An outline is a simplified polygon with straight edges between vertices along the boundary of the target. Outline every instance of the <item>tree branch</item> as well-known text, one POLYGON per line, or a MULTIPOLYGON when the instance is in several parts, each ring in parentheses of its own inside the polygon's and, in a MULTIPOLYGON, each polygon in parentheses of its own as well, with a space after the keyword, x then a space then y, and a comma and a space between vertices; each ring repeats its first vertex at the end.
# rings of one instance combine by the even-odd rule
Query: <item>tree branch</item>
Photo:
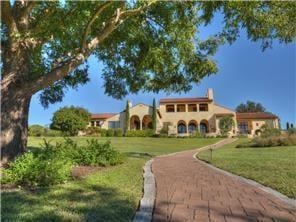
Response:
POLYGON ((100 14, 101 14, 104 9, 113 3, 114 2, 108 1, 110 2, 106 2, 100 5, 94 14, 89 21, 86 27, 83 38, 82 43, 82 51, 84 51, 86 49, 87 39, 88 36, 91 31, 91 27, 94 22, 98 16, 100 14))
POLYGON ((36 6, 37 2, 38 1, 28 1, 27 5, 20 13, 20 17, 19 15, 20 21, 21 21, 30 14, 30 13, 35 6, 36 6))
POLYGON ((86 50, 78 54, 68 61, 60 63, 58 66, 48 73, 39 78, 31 87, 29 87, 32 92, 36 92, 51 85, 55 82, 62 79, 66 76, 73 71, 86 60, 96 47, 114 31, 122 22, 121 18, 126 19, 131 16, 137 15, 157 1, 153 1, 148 4, 140 7, 134 10, 129 10, 121 12, 121 8, 117 8, 116 12, 110 21, 99 34, 86 45, 86 50))
POLYGON ((10 3, 10 1, 1 1, 1 19, 6 25, 8 29, 8 33, 11 34, 14 32, 18 32, 16 31, 18 30, 13 16, 12 9, 10 3))

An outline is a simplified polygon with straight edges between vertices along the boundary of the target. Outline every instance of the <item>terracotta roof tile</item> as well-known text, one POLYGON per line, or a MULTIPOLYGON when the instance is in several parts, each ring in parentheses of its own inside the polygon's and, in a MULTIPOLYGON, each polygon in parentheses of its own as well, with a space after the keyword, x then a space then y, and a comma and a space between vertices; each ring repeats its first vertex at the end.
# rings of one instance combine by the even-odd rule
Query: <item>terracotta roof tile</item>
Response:
POLYGON ((191 103, 198 102, 209 102, 213 101, 211 100, 206 97, 199 97, 195 98, 168 98, 160 99, 159 103, 188 103, 193 102, 191 103))
POLYGON ((117 114, 115 113, 99 113, 97 114, 91 114, 91 119, 107 119, 117 114))
POLYGON ((232 113, 216 113, 216 115, 215 113, 216 117, 220 117, 229 116, 234 116, 234 114, 232 113))
POLYGON ((275 119, 279 118, 275 115, 268 113, 262 112, 258 112, 242 113, 238 113, 237 111, 236 116, 236 118, 239 119, 275 119))

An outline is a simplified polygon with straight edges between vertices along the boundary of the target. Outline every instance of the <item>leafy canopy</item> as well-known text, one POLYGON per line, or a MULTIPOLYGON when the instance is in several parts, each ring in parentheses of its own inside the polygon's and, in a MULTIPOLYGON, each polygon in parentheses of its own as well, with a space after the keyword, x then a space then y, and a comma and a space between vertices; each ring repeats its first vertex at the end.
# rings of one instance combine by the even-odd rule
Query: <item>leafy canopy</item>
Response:
POLYGON ((266 112, 266 110, 262 105, 261 103, 257 103, 252 101, 247 101, 245 104, 241 103, 241 104, 237 106, 236 111, 241 113, 248 112, 266 112))
POLYGON ((219 45, 233 42, 238 38, 241 29, 246 29, 248 37, 251 41, 262 41, 262 49, 270 47, 275 39, 283 43, 291 43, 296 36, 295 19, 296 4, 292 2, 226 2, 218 1, 212 2, 200 1, 111 1, 39 1, 31 4, 29 24, 27 29, 20 30, 16 33, 9 33, 9 18, 6 24, 1 22, 1 35, 4 42, 20 38, 29 50, 30 74, 29 81, 37 83, 34 91, 42 90, 40 97, 42 105, 46 107, 50 104, 62 100, 65 91, 69 88, 74 88, 89 81, 87 59, 91 54, 104 64, 103 77, 106 94, 118 99, 123 97, 129 92, 137 94, 140 90, 158 92, 162 90, 169 92, 178 92, 191 90, 193 84, 198 84, 204 77, 218 72, 217 64, 213 59, 219 45), (199 29, 204 26, 210 26, 216 12, 223 16, 223 24, 216 34, 205 39, 200 38, 199 29))
POLYGON ((72 107, 65 107, 61 108, 57 111, 54 113, 50 127, 52 129, 60 130, 66 134, 72 136, 77 135, 78 131, 80 130, 84 130, 89 122, 90 118, 90 113, 85 109, 84 108, 71 106, 72 107))

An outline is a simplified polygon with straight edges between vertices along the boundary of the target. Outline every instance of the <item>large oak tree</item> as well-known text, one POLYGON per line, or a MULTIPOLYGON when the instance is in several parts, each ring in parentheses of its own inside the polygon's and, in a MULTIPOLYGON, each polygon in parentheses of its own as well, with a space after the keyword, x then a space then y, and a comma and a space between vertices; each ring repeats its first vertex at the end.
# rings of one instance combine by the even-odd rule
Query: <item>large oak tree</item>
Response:
POLYGON ((5 162, 26 150, 27 137, 28 115, 31 96, 40 91, 41 104, 45 106, 61 100, 68 87, 75 87, 88 81, 88 70, 87 59, 92 54, 106 66, 103 72, 106 94, 120 99, 129 92, 135 93, 140 90, 157 92, 161 90, 178 92, 190 90, 192 83, 198 83, 204 77, 217 72, 217 67, 212 58, 220 44, 235 41, 239 34, 241 29, 246 29, 248 37, 251 41, 262 41, 262 47, 265 48, 271 45, 272 40, 276 39, 284 43, 292 42, 295 35, 295 3, 291 2, 191 2, 123 1, 119 2, 93 1, 46 1, 24 1, 1 1, 1 55, 2 61, 1 100, 1 141, 2 161, 5 162), (216 12, 221 13, 224 17, 223 25, 217 34, 206 39, 199 39, 199 27, 210 24, 216 12))

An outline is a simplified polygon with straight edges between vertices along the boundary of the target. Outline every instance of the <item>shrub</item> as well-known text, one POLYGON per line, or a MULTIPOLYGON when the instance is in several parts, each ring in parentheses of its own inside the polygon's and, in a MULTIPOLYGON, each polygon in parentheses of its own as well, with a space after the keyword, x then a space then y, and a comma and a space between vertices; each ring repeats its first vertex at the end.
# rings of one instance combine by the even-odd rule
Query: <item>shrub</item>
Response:
POLYGON ((86 135, 94 136, 95 135, 100 135, 100 133, 101 129, 98 127, 91 126, 93 127, 88 127, 86 130, 86 135))
POLYGON ((106 137, 107 135, 107 129, 100 129, 99 133, 100 131, 100 136, 102 137, 106 137))
POLYGON ((71 172, 71 168, 72 164, 69 160, 61 158, 55 153, 45 147, 43 150, 36 155, 31 152, 28 152, 21 156, 17 157, 15 161, 11 163, 8 169, 4 170, 4 182, 19 185, 31 187, 38 186, 47 186, 65 182, 70 176, 71 172))
POLYGON ((281 131, 278 129, 269 127, 268 125, 263 125, 261 128, 262 131, 261 136, 263 138, 272 137, 276 137, 281 135, 281 131))
POLYGON ((227 135, 234 125, 234 119, 233 121, 232 117, 228 116, 226 116, 222 117, 219 121, 219 128, 222 135, 223 136, 227 135))
POLYGON ((278 136, 280 137, 276 137, 258 138, 254 138, 252 141, 244 143, 239 144, 236 146, 237 148, 256 147, 265 147, 284 146, 292 146, 296 145, 296 136, 286 136, 288 137, 278 136))
POLYGON ((45 133, 44 137, 45 136, 52 137, 59 137, 63 136, 63 133, 62 132, 58 130, 54 130, 46 128, 45 133))
POLYGON ((155 134, 154 133, 152 129, 147 129, 149 130, 131 130, 127 131, 126 136, 129 137, 151 137, 155 134))
POLYGON ((296 135, 296 128, 293 127, 288 129, 288 134, 291 135, 296 135))
POLYGON ((123 130, 120 128, 116 129, 114 131, 114 136, 117 137, 122 137, 123 135, 123 130))
POLYGON ((203 135, 197 130, 193 132, 190 136, 190 137, 197 138, 202 138, 205 136, 203 135))
POLYGON ((33 125, 29 126, 28 131, 28 135, 31 136, 39 137, 44 136, 45 132, 45 127, 35 124, 37 125, 33 125))
POLYGON ((57 143, 54 147, 50 144, 46 145, 51 147, 51 148, 56 150, 61 158, 68 159, 72 162, 77 165, 92 166, 103 166, 121 164, 124 160, 124 156, 112 147, 110 141, 108 141, 105 143, 99 143, 98 140, 92 139, 93 140, 88 140, 86 145, 79 145, 75 142, 69 138, 65 138, 65 141, 61 143, 57 143))
POLYGON ((114 129, 107 129, 106 134, 107 137, 113 137, 114 135, 114 129))

